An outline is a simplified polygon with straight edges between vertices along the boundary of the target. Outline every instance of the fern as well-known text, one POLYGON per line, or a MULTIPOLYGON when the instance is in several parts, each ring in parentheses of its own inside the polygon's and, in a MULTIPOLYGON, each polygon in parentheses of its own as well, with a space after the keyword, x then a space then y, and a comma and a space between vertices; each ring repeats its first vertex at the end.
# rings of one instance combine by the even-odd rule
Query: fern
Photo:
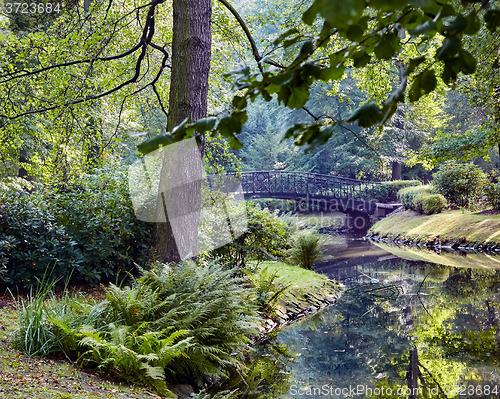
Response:
POLYGON ((290 258, 292 262, 306 269, 312 269, 313 263, 316 261, 321 259, 323 254, 323 241, 320 235, 310 232, 309 232, 298 235, 290 251, 290 258))
POLYGON ((191 345, 191 338, 184 338, 187 332, 182 330, 169 335, 162 331, 150 331, 142 332, 144 325, 135 330, 126 325, 116 325, 112 323, 103 331, 98 331, 89 326, 82 326, 80 333, 81 338, 79 342, 82 352, 79 358, 80 362, 86 365, 91 364, 97 365, 98 369, 127 380, 152 386, 161 394, 166 395, 170 394, 165 381, 165 369, 177 358, 185 354, 185 350, 191 345))

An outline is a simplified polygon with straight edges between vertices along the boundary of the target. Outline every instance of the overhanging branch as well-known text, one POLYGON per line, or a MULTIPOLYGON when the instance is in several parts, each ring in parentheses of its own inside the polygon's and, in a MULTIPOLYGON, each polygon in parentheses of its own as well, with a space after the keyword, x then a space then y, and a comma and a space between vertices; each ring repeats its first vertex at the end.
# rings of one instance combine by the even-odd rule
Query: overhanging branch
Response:
MULTIPOLYGON (((167 0, 154 0, 150 5, 141 37, 138 44, 125 52, 114 56, 82 60, 78 60, 70 62, 57 64, 33 71, 10 77, 0 82, 3 83, 26 76, 38 74, 54 68, 63 68, 69 66, 87 63, 92 63, 97 60, 106 61, 110 61, 125 57, 135 52, 140 49, 140 53, 135 64, 134 74, 131 78, 108 90, 98 94, 85 96, 74 100, 42 108, 35 109, 11 116, 5 115, 0 115, 5 121, 0 127, 4 126, 10 121, 26 116, 51 111, 60 108, 67 107, 102 98, 118 91, 128 85, 136 82, 141 74, 142 63, 147 53, 148 46, 163 53, 162 63, 159 71, 153 80, 138 91, 142 90, 149 85, 154 86, 159 79, 166 64, 168 57, 168 52, 162 47, 152 43, 155 32, 155 10, 158 5, 163 3, 167 0)), ((163 110, 163 105, 161 104, 163 110)))

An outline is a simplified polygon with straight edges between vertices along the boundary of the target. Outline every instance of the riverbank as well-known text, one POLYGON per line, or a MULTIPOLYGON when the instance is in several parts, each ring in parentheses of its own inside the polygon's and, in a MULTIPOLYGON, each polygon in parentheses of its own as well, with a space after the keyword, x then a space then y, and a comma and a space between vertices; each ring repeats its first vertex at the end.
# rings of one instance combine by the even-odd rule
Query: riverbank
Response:
POLYGON ((297 266, 293 266, 280 262, 264 262, 258 266, 262 270, 269 276, 276 274, 276 281, 288 287, 275 305, 274 314, 268 316, 261 328, 261 333, 263 337, 285 326, 302 319, 307 316, 311 315, 328 306, 334 304, 340 295, 342 288, 341 284, 334 281, 323 275, 311 270, 307 270, 297 266))
POLYGON ((392 242, 397 244, 447 248, 463 250, 476 250, 500 252, 500 214, 488 212, 475 213, 468 211, 454 210, 432 215, 422 215, 409 210, 396 212, 377 222, 368 231, 367 236, 375 241, 392 242))

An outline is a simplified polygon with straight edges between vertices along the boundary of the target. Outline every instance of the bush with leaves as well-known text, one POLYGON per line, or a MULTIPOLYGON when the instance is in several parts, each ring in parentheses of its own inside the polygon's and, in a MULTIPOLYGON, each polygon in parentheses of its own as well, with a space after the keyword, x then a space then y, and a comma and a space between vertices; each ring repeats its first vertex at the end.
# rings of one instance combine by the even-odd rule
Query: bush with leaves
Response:
POLYGON ((382 202, 389 202, 397 200, 397 194, 401 189, 409 187, 418 186, 423 184, 418 180, 395 180, 393 181, 386 181, 379 184, 367 187, 363 189, 361 196, 367 199, 371 199, 376 200, 382 202))
POLYGON ((491 205, 494 209, 500 209, 500 183, 498 182, 489 182, 485 187, 485 193, 488 200, 491 205))
POLYGON ((312 269, 313 263, 318 260, 320 260, 323 254, 323 240, 321 235, 311 232, 306 232, 298 234, 289 253, 292 264, 295 264, 306 269, 312 269))
POLYGON ((133 263, 144 264, 149 248, 151 226, 137 219, 134 213, 128 190, 126 171, 110 167, 83 176, 65 188, 49 194, 50 198, 51 209, 57 216, 58 223, 63 226, 84 255, 83 263, 84 277, 90 281, 96 281, 113 278, 120 270, 133 271, 133 263))
POLYGON ((397 197, 398 201, 402 204, 405 209, 409 209, 416 210, 414 201, 415 197, 421 194, 429 194, 433 193, 433 188, 429 184, 424 186, 419 186, 409 187, 402 189, 397 193, 397 197))
POLYGON ((246 202, 246 211, 248 223, 248 228, 243 234, 228 244, 205 255, 207 258, 218 259, 222 262, 231 266, 237 266, 242 268, 246 268, 246 263, 250 260, 264 261, 265 260, 284 260, 286 257, 286 251, 289 249, 290 229, 278 216, 277 212, 270 213, 265 209, 260 209, 251 202, 246 202))
POLYGON ((474 208, 483 195, 485 185, 487 181, 486 175, 480 167, 471 163, 459 163, 452 161, 447 161, 440 166, 439 171, 433 174, 434 179, 432 183, 438 193, 443 195, 449 202, 459 207, 468 208, 474 208))
POLYGON ((145 261, 148 250, 150 237, 149 226, 135 217, 128 194, 124 172, 109 169, 82 176, 78 180, 63 188, 38 187, 32 192, 16 184, 5 185, 1 186, 0 216, 0 284, 30 286, 43 276, 46 270, 52 270, 53 276, 66 277, 72 273, 73 278, 93 282, 114 277, 121 270, 129 271, 134 269, 134 262, 141 263, 145 261))
POLYGON ((7 191, 2 191, 0 203, 0 285, 29 287, 34 285, 49 271, 51 276, 67 276, 73 272, 75 276, 84 274, 84 255, 65 227, 60 224, 42 192, 36 191, 32 194, 16 187, 9 187, 7 191))
POLYGON ((413 210, 427 215, 436 213, 440 213, 447 205, 446 199, 440 194, 431 194, 424 193, 416 195, 413 199, 413 210))

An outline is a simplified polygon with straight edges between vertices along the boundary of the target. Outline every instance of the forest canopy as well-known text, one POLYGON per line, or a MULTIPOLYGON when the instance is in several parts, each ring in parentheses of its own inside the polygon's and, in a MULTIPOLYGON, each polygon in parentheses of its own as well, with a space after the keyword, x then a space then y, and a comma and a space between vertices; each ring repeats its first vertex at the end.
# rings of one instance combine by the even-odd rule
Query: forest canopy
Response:
MULTIPOLYGON (((210 36, 209 75, 201 78, 194 68, 192 74, 200 81, 207 78, 207 109, 197 114, 167 118, 171 109, 175 109, 173 91, 180 79, 174 72, 181 62, 174 50, 180 17, 172 12, 172 5, 191 5, 189 19, 210 3, 184 0, 141 2, 124 1, 94 2, 86 0, 83 6, 73 2, 60 2, 61 12, 26 15, 4 7, 1 21, 0 111, 2 172, 22 168, 27 174, 65 180, 114 153, 134 158, 135 145, 143 153, 199 133, 225 137, 234 149, 241 149, 250 109, 258 104, 273 103, 302 113, 281 137, 310 150, 331 140, 354 140, 354 146, 376 158, 399 164, 423 144, 432 146, 412 159, 432 166, 442 155, 432 143, 425 136, 446 124, 445 117, 434 110, 441 107, 439 98, 449 87, 459 87, 486 113, 487 127, 470 151, 498 143, 498 29, 500 25, 500 12, 496 1, 439 2, 431 0, 386 0, 360 1, 320 0, 291 3, 274 0, 242 2, 215 1, 208 11, 212 16, 206 22, 210 36), (320 93, 335 99, 334 106, 317 106, 320 93), (401 138, 401 133, 411 129, 413 138, 401 138), (426 116, 426 126, 421 126, 422 115, 426 116)), ((465 132, 444 132, 442 136, 454 138, 465 132)), ((183 40, 193 39, 191 32, 183 40)))

